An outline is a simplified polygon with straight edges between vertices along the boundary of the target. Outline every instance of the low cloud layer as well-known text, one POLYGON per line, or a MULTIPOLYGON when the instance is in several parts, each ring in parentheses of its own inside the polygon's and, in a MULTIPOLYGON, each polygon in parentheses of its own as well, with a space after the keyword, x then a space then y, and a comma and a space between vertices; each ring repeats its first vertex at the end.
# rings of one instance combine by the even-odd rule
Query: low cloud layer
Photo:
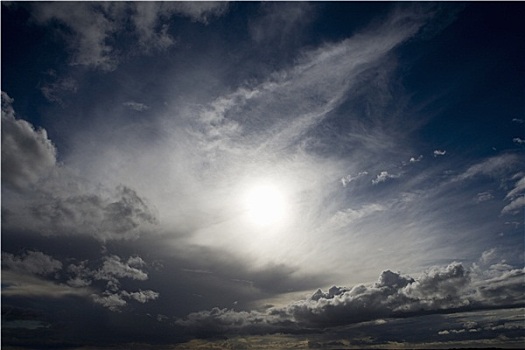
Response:
POLYGON ((281 307, 271 307, 263 311, 236 311, 232 309, 215 308, 211 310, 192 313, 185 318, 177 320, 177 324, 186 327, 189 331, 217 333, 242 332, 259 334, 269 332, 296 332, 302 329, 319 329, 395 317, 413 317, 417 315, 451 313, 495 307, 502 308, 523 306, 523 301, 520 295, 525 291, 524 269, 515 269, 509 266, 502 270, 496 265, 490 265, 487 269, 497 275, 489 278, 481 275, 476 271, 477 265, 467 269, 463 264, 455 262, 446 266, 436 267, 422 273, 415 278, 388 270, 382 272, 375 284, 360 284, 350 288, 334 286, 327 291, 318 290, 309 298, 296 301, 281 307))

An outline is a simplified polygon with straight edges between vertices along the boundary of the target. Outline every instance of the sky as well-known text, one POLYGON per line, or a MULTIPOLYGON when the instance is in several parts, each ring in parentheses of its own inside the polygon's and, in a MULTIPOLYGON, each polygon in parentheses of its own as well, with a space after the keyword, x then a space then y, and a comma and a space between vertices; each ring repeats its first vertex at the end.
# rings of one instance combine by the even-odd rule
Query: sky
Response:
POLYGON ((525 51, 524 4, 514 2, 1 2, 1 155, 2 347, 6 349, 293 349, 523 347, 525 323, 524 213, 525 201, 525 51))

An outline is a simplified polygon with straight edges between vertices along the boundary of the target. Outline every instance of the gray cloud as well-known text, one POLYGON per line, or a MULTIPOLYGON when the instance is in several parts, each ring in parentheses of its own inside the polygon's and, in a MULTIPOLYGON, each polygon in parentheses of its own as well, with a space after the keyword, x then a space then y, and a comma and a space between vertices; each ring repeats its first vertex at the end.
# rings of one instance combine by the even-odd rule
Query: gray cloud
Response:
POLYGON ((70 77, 57 78, 55 72, 51 71, 49 75, 55 79, 53 82, 43 84, 43 85, 40 89, 42 93, 47 100, 51 102, 56 102, 62 105, 64 104, 63 99, 63 95, 69 93, 76 93, 78 89, 78 82, 74 79, 70 77))
POLYGON ((50 235, 73 235, 78 234, 91 236, 102 241, 117 239, 128 239, 137 237, 140 233, 139 229, 153 225, 157 223, 155 215, 142 198, 133 190, 124 186, 119 186, 111 195, 82 194, 67 196, 66 192, 61 197, 57 195, 46 195, 43 200, 35 200, 27 210, 33 222, 29 224, 18 217, 13 219, 13 225, 39 231, 43 234, 50 235))
POLYGON ((45 129, 35 129, 31 124, 24 120, 15 118, 15 113, 12 106, 13 100, 4 92, 2 92, 2 113, 1 117, 2 123, 2 183, 17 189, 23 189, 35 183, 44 176, 48 175, 55 166, 56 162, 56 148, 48 138, 47 133, 45 129))
POLYGON ((405 317, 429 313, 456 312, 466 308, 475 309, 489 306, 506 307, 523 304, 520 294, 525 288, 522 278, 524 273, 523 269, 514 269, 509 266, 504 270, 499 272, 497 277, 485 278, 472 273, 461 264, 456 262, 445 266, 433 268, 424 272, 415 278, 387 270, 382 272, 377 282, 369 285, 360 284, 351 288, 334 286, 326 292, 319 289, 308 299, 298 300, 281 307, 271 307, 263 311, 238 311, 216 308, 189 314, 186 318, 178 319, 176 323, 193 331, 206 330, 213 332, 243 331, 251 333, 280 332, 284 330, 293 333, 297 329, 325 327, 363 322, 388 317, 405 317))
POLYGON ((48 255, 37 251, 29 251, 21 256, 17 256, 8 253, 2 252, 2 267, 6 267, 10 269, 33 274, 46 275, 56 272, 62 269, 62 263, 48 255))

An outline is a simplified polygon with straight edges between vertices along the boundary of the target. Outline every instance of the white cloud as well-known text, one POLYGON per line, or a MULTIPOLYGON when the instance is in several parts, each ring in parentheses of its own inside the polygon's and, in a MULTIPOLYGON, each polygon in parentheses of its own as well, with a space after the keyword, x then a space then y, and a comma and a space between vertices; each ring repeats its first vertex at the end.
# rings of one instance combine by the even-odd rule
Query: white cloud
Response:
POLYGON ((524 120, 519 118, 513 118, 512 121, 513 122, 522 124, 520 123, 524 123, 524 120))
POLYGON ((344 177, 341 180, 342 185, 343 183, 343 187, 346 187, 349 183, 358 179, 364 176, 368 175, 368 172, 366 171, 362 171, 364 172, 360 172, 356 175, 348 175, 344 177))
POLYGON ((514 138, 513 137, 513 142, 518 144, 522 144, 525 143, 525 140, 518 137, 514 138))
POLYGON ((141 303, 145 303, 156 299, 159 297, 159 293, 151 290, 140 290, 137 292, 132 292, 122 291, 122 295, 129 298, 137 301, 141 303))
POLYGON ((411 163, 415 163, 419 162, 423 159, 423 155, 419 155, 417 158, 411 157, 409 161, 411 163))
POLYGON ((2 113, 1 111, 2 135, 2 184, 7 184, 18 189, 25 189, 36 182, 41 178, 49 174, 56 164, 56 151, 55 147, 47 137, 47 133, 45 129, 40 129, 36 130, 31 124, 24 120, 16 119, 14 110, 12 106, 13 100, 4 92, 2 92, 2 113))
POLYGON ((440 156, 444 156, 447 153, 446 150, 442 150, 436 149, 433 153, 434 157, 440 156))
POLYGON ((389 179, 395 178, 399 178, 401 176, 398 174, 389 174, 388 171, 381 171, 381 173, 377 175, 376 179, 373 179, 371 183, 376 184, 387 181, 389 179))

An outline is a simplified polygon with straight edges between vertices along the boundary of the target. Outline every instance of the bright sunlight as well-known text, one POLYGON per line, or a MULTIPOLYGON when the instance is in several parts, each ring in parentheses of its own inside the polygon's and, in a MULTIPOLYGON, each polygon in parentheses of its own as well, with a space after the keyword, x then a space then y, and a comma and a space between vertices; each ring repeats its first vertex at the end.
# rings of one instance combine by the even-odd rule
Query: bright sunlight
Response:
POLYGON ((278 224, 284 220, 286 211, 286 203, 284 195, 280 189, 274 185, 265 183, 256 185, 249 189, 246 194, 244 203, 248 216, 250 222, 258 226, 268 226, 278 224))

